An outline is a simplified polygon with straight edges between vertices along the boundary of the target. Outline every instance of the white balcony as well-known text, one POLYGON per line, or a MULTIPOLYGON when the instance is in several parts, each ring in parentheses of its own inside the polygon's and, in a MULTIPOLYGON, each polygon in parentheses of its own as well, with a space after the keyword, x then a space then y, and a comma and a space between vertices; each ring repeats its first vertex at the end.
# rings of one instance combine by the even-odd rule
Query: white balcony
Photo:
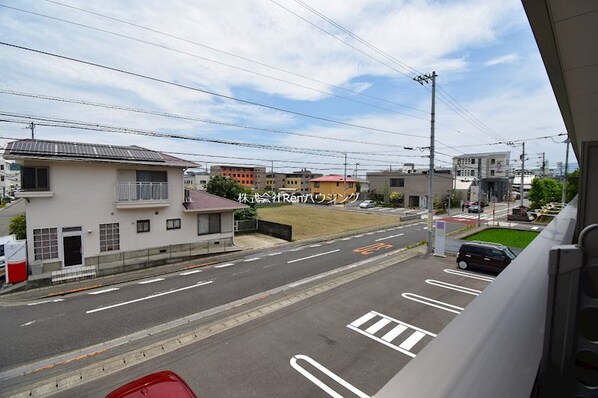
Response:
POLYGON ((166 182, 116 182, 116 207, 120 209, 131 208, 142 208, 165 207, 170 205, 168 183, 166 182))

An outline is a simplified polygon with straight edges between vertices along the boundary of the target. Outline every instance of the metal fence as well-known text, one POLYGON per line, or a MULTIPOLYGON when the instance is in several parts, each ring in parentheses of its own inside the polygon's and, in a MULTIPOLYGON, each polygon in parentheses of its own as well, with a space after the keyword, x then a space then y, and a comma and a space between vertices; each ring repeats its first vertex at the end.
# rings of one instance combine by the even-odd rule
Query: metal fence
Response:
POLYGON ((251 219, 249 220, 235 220, 234 225, 234 232, 245 232, 256 231, 258 228, 258 220, 256 219, 251 219))
POLYGON ((116 183, 116 191, 117 201, 122 202, 135 201, 164 200, 168 200, 168 182, 128 182, 126 183, 116 183))

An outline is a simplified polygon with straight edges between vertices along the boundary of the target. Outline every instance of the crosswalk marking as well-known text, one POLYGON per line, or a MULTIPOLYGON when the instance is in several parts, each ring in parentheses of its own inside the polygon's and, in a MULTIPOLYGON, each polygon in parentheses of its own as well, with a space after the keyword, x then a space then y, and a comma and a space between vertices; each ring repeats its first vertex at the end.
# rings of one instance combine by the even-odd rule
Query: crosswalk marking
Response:
POLYGON ((371 311, 347 325, 348 328, 404 354, 411 357, 415 357, 418 352, 433 338, 437 335, 409 324, 374 311, 371 311))

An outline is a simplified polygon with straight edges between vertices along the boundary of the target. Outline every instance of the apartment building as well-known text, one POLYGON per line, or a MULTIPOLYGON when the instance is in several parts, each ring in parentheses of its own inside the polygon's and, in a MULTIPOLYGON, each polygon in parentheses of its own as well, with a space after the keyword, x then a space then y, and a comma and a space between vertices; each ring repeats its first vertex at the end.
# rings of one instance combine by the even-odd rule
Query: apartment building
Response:
POLYGON ((210 167, 210 174, 213 176, 226 176, 231 178, 238 182, 242 185, 249 188, 260 191, 265 189, 266 183, 266 168, 259 166, 247 166, 225 165, 215 165, 210 167))
POLYGON ((184 185, 186 188, 198 191, 202 191, 205 190, 205 187, 212 175, 208 172, 202 171, 197 171, 187 170, 184 174, 184 185))
POLYGON ((496 152, 465 154, 453 158, 453 167, 456 177, 455 187, 458 192, 468 193, 468 199, 470 199, 472 183, 476 181, 475 186, 480 198, 489 202, 494 201, 502 201, 506 199, 511 189, 510 185, 511 181, 510 176, 510 151, 496 152))
POLYGON ((310 193, 310 180, 323 176, 321 174, 312 172, 306 169, 301 170, 288 173, 270 173, 266 175, 266 185, 275 190, 282 188, 289 191, 292 190, 295 192, 303 194, 310 193))

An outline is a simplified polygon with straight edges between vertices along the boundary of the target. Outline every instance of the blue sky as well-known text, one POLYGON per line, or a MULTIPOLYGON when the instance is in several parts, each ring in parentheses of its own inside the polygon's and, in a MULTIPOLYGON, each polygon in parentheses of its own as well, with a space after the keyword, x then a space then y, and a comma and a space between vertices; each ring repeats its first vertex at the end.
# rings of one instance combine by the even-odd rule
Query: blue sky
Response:
POLYGON ((0 123, 0 137, 30 137, 25 125, 31 116, 68 122, 69 128, 37 125, 35 138, 140 146, 170 152, 202 164, 254 164, 274 167, 276 172, 305 168, 324 173, 342 173, 344 151, 351 171, 357 162, 359 174, 413 162, 423 167, 428 162, 430 89, 411 80, 416 74, 436 71, 438 87, 436 115, 437 167, 449 166, 452 155, 511 150, 513 159, 518 159, 521 146, 510 147, 499 142, 525 139, 530 167, 538 166, 543 151, 551 167, 565 158, 564 136, 538 140, 532 139, 566 132, 521 3, 515 0, 463 1, 334 1, 292 0, 218 1, 113 1, 91 2, 72 0, 40 1, 0 1, 0 35, 3 42, 91 62, 198 89, 286 110, 292 113, 254 105, 0 44, 0 111, 9 122, 0 123), (280 150, 70 128, 73 121, 237 143, 277 146, 280 150))

